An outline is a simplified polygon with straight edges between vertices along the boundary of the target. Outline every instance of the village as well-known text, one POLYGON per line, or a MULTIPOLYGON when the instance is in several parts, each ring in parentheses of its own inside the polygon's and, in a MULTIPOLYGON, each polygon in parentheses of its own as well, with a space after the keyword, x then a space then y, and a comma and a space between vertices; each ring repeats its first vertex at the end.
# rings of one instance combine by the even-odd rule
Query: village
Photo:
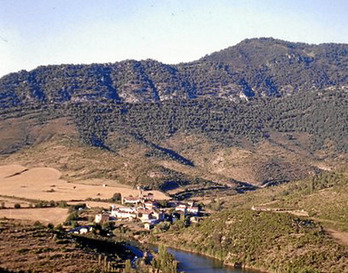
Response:
MULTIPOLYGON (((126 226, 135 226, 139 229, 150 230, 160 223, 165 222, 170 225, 179 220, 183 220, 186 225, 193 223, 197 223, 202 220, 204 215, 201 204, 197 204, 193 201, 184 202, 172 200, 156 200, 151 192, 144 191, 138 186, 139 196, 121 196, 120 204, 112 204, 109 210, 104 210, 94 215, 94 223, 102 225, 110 222, 114 223, 119 222, 126 226)), ((93 225, 84 225, 73 228, 70 232, 81 234, 87 233, 93 230, 93 225)))

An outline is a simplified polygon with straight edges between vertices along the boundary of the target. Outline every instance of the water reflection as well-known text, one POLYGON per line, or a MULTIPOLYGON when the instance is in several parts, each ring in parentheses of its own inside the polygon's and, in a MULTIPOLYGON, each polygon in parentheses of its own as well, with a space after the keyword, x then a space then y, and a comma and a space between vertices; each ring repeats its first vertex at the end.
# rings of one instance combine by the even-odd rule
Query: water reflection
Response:
POLYGON ((183 271, 189 273, 239 273, 243 272, 248 273, 256 273, 257 271, 237 269, 230 267, 224 267, 222 263, 218 260, 207 257, 200 255, 182 251, 170 248, 167 248, 167 251, 174 255, 179 262, 179 271, 183 271))

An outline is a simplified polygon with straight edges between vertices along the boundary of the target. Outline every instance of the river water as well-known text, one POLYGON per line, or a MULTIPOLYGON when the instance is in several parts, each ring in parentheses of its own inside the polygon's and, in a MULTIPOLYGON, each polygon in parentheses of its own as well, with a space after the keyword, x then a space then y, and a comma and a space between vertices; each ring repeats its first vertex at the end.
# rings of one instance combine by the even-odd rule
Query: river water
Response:
POLYGON ((179 272, 182 271, 189 273, 242 273, 240 272, 249 273, 259 273, 259 271, 237 269, 230 267, 223 266, 222 262, 218 261, 218 260, 197 254, 187 252, 171 248, 167 248, 168 252, 174 255, 176 260, 179 261, 179 272))

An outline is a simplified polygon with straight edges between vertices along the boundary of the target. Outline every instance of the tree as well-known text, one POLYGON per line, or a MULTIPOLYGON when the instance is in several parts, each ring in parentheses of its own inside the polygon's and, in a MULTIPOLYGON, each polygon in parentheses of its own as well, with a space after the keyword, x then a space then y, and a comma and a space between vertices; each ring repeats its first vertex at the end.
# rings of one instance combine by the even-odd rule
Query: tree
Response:
POLYGON ((126 260, 125 263, 125 271, 126 273, 130 273, 131 271, 131 261, 130 260, 126 260))
POLYGON ((153 262, 153 266, 158 269, 159 269, 164 273, 176 273, 177 271, 177 262, 172 254, 168 253, 166 247, 163 245, 159 245, 158 251, 158 255, 156 257, 153 262))
POLYGON ((113 201, 117 201, 115 202, 120 201, 121 201, 121 197, 122 198, 120 193, 114 193, 113 198, 112 196, 113 201))

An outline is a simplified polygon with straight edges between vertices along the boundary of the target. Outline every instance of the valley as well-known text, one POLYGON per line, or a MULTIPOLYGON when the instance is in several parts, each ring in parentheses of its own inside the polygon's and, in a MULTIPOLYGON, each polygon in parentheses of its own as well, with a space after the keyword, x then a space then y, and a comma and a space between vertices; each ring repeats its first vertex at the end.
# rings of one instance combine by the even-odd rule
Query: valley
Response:
MULTIPOLYGON (((166 252, 159 253, 149 252, 155 260, 151 264, 146 257, 136 258, 136 248, 146 253, 150 244, 164 245, 212 257, 229 266, 258 269, 267 272, 348 272, 347 250, 348 218, 348 119, 347 44, 308 45, 267 38, 245 40, 235 46, 206 56, 194 62, 168 65, 153 60, 139 61, 129 60, 112 64, 42 66, 33 70, 9 74, 0 79, 0 232, 2 243, 7 240, 17 255, 8 263, 1 259, 0 271, 17 272, 22 268, 31 270, 31 261, 41 273, 48 269, 49 260, 54 261, 54 268, 63 272, 80 272, 81 268, 70 260, 75 256, 82 261, 90 259, 91 272, 152 272, 177 272, 177 262, 166 252), (101 249, 115 245, 128 249, 123 257, 119 252, 104 253, 101 249), (27 260, 16 265, 22 252, 27 260), (43 243, 41 251, 30 247, 43 243), (27 237, 28 241, 22 248, 20 243, 27 237), (61 260, 67 266, 65 271, 60 264, 61 260), (125 198, 131 201, 124 205, 125 198)), ((0 254, 10 257, 11 248, 1 247, 0 254)))

